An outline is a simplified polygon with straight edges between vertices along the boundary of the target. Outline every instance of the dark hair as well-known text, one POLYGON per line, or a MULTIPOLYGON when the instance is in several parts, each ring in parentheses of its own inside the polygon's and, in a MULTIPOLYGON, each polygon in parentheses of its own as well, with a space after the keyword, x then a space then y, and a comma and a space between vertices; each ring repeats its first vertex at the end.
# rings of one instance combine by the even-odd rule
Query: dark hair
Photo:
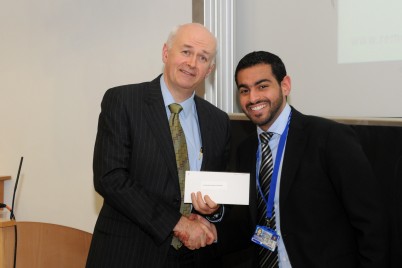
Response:
POLYGON ((238 72, 244 69, 260 64, 264 64, 271 65, 273 75, 277 80, 280 83, 287 74, 285 66, 281 59, 277 55, 264 51, 254 51, 244 56, 239 62, 236 68, 235 73, 235 80, 237 85, 237 76, 238 72))

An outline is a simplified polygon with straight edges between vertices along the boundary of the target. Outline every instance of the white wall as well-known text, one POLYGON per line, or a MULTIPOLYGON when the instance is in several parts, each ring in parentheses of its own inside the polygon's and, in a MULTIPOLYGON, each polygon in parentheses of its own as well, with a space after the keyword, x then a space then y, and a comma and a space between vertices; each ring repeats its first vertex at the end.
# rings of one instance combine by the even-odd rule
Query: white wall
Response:
POLYGON ((15 213, 17 220, 46 222, 64 225, 92 232, 102 201, 92 187, 92 156, 101 99, 108 87, 151 80, 162 71, 161 50, 171 28, 175 25, 191 21, 191 0, 158 0, 142 1, 122 0, 108 1, 86 0, 22 0, 17 1, 2 1, 0 12, 0 175, 12 175, 13 179, 5 183, 5 202, 11 205, 14 185, 20 158, 24 158, 15 204, 15 213))
POLYGON ((402 117, 402 22, 400 12, 402 5, 400 0, 383 1, 379 0, 332 0, 310 1, 236 0, 235 22, 236 26, 235 53, 235 64, 246 54, 255 50, 266 50, 274 53, 282 58, 292 79, 292 91, 290 97, 291 104, 305 113, 323 116, 346 117, 402 117), (346 48, 353 48, 352 55, 347 54, 346 48))

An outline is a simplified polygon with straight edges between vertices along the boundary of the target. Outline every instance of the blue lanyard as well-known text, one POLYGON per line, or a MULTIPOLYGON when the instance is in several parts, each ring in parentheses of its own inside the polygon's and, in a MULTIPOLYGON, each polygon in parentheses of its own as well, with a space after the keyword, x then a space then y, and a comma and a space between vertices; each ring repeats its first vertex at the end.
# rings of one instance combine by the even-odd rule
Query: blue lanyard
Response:
POLYGON ((256 176, 256 180, 258 187, 260 193, 263 199, 266 204, 267 211, 266 216, 269 220, 272 216, 273 206, 278 176, 279 168, 281 161, 288 133, 291 115, 291 112, 290 112, 285 130, 283 132, 280 139, 276 155, 274 167, 270 185, 270 193, 266 199, 263 193, 259 181, 259 167, 260 163, 259 158, 259 152, 261 149, 261 144, 259 144, 259 150, 257 153, 257 161, 256 176))

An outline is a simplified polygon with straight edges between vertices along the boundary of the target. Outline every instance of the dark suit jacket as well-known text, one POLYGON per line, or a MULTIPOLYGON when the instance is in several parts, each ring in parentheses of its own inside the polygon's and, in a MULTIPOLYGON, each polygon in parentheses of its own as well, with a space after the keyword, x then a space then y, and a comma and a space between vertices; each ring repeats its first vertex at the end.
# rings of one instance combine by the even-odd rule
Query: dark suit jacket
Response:
MULTIPOLYGON (((172 238, 172 231, 181 216, 179 211, 180 203, 180 190, 173 145, 160 86, 160 76, 150 82, 117 87, 108 90, 103 99, 96 140, 93 165, 95 190, 104 198, 104 203, 99 215, 95 228, 86 267, 163 267, 172 238)), ((203 160, 201 170, 220 171, 226 169, 230 137, 229 120, 227 114, 201 98, 194 97, 198 115, 203 149, 203 160)))
MULTIPOLYGON (((354 133, 350 127, 321 118, 302 115, 292 107, 292 116, 284 155, 280 187, 280 222, 282 236, 292 267, 322 268, 327 267, 387 267, 387 223, 382 201, 371 167, 354 133)), ((240 145, 238 152, 238 171, 251 173, 250 194, 250 205, 234 207, 223 233, 220 234, 220 241, 228 247, 236 247, 234 240, 241 244, 256 248, 250 240, 256 226, 257 200, 255 175, 256 169, 256 153, 258 146, 257 134, 255 133, 240 145), (227 237, 231 232, 236 235, 237 239, 227 237)))

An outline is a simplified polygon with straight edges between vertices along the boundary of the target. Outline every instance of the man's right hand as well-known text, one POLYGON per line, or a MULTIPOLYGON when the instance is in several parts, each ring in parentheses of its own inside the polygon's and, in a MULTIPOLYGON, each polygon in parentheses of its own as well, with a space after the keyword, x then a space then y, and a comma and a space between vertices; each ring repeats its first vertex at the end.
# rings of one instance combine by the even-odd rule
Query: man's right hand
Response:
POLYGON ((203 218, 201 219, 196 215, 191 214, 189 217, 183 216, 180 219, 173 230, 175 236, 187 247, 192 250, 212 244, 217 238, 214 231, 214 226, 203 218))

